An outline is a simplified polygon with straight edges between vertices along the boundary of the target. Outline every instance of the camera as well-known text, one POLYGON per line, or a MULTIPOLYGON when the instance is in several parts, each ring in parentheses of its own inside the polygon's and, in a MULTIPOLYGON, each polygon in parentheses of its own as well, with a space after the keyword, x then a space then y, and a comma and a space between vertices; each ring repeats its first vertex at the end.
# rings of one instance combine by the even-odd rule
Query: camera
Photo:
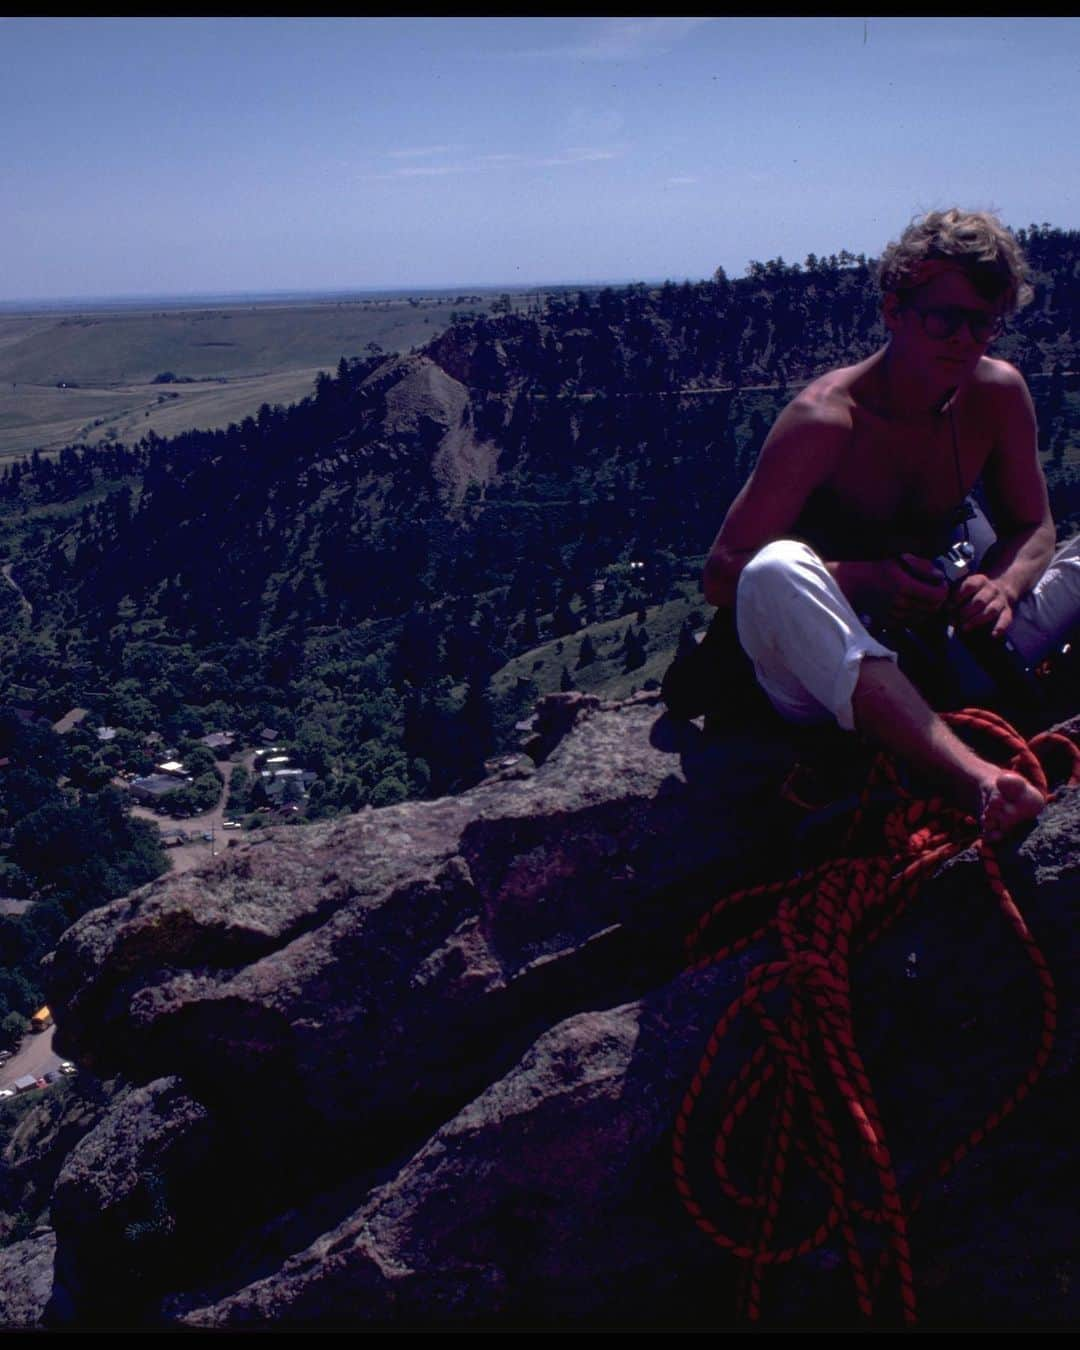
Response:
POLYGON ((934 559, 933 564, 942 575, 951 589, 970 574, 974 560, 974 549, 969 540, 962 540, 951 545, 945 552, 934 559))

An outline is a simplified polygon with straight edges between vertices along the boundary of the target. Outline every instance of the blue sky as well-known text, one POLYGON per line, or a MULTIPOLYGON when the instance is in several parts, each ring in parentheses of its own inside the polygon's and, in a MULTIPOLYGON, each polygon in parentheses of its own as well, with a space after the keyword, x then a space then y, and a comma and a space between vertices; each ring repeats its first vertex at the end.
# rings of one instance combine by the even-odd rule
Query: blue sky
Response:
POLYGON ((1080 227, 1080 19, 726 18, 403 19, 0 19, 0 182, 0 300, 201 292, 497 285, 706 277, 718 266, 740 276, 749 260, 851 250, 875 255, 917 211, 954 204, 998 209, 1007 223, 1080 227))

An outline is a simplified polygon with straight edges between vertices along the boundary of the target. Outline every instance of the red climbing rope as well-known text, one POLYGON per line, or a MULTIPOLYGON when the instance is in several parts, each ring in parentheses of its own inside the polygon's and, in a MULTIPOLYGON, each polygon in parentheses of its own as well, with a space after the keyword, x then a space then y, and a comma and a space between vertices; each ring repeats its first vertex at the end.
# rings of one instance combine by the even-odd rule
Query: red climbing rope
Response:
MULTIPOLYGON (((1029 1094, 1049 1060, 1056 1026, 1056 998, 1049 968, 1003 880, 994 846, 977 836, 976 822, 940 799, 920 800, 903 791, 887 757, 879 756, 870 772, 841 855, 792 880, 743 889, 720 900, 704 915, 686 941, 692 970, 730 959, 771 932, 779 939, 782 955, 749 971, 742 992, 717 1021, 678 1112, 672 1145, 676 1187, 691 1217, 710 1240, 748 1265, 742 1292, 743 1313, 751 1322, 760 1319, 763 1277, 769 1267, 791 1262, 838 1237, 847 1258, 859 1311, 871 1318, 887 1270, 894 1270, 903 1319, 915 1323, 916 1305, 908 1227, 923 1193, 903 1195, 880 1112, 857 1044, 852 1015, 851 961, 901 915, 926 879, 945 859, 974 844, 1000 910, 1034 969, 1042 999, 1042 1023, 1032 1063, 1008 1096, 938 1164, 936 1174, 943 1177, 1029 1094), (734 1237, 700 1198, 694 1118, 724 1038, 745 1014, 757 1017, 762 1039, 723 1094, 711 1141, 712 1182, 718 1200, 750 1216, 734 1237), (828 1198, 826 1211, 808 1235, 776 1245, 783 1198, 795 1156, 818 1178, 828 1198), (732 1154, 746 1155, 743 1139, 771 1096, 772 1116, 757 1132, 766 1142, 757 1189, 750 1194, 734 1180, 732 1154), (778 900, 771 916, 749 933, 710 953, 706 946, 718 920, 741 907, 778 900), (857 852, 873 793, 884 781, 893 784, 900 801, 887 815, 877 853, 857 852), (778 1014, 774 992, 786 989, 785 1007, 778 1014), (864 1198, 871 1189, 878 1198, 872 1205, 864 1198)), ((1004 720, 983 709, 947 715, 953 727, 997 749, 982 752, 1050 794, 1046 764, 1057 780, 1080 784, 1080 749, 1061 733, 1045 732, 1028 742, 1004 720)))

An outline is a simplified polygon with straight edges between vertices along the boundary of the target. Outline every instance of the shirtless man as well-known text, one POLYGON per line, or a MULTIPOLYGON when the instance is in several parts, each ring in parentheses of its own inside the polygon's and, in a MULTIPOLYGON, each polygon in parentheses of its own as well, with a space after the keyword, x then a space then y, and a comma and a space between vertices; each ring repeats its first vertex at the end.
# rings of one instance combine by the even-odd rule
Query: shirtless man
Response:
MULTIPOLYGON (((935 615, 964 631, 986 629, 1000 640, 1007 632, 1026 657, 1039 659, 1022 621, 1037 620, 1037 589, 1054 553, 1055 532, 1037 452, 1036 420, 1029 391, 1017 369, 986 354, 1004 319, 1032 297, 1018 243, 991 214, 954 211, 931 212, 886 249, 879 271, 888 344, 874 356, 816 379, 783 410, 766 439, 756 467, 729 510, 707 560, 703 589, 710 604, 735 607, 740 642, 754 663, 758 680, 781 715, 797 723, 834 719, 893 752, 914 769, 937 780, 994 841, 1041 811, 1044 797, 1027 779, 984 760, 953 734, 896 664, 895 654, 870 634, 876 623, 914 627, 935 615), (968 492, 982 478, 999 533, 988 553, 951 589, 932 562, 947 546, 968 492)), ((1073 596, 1079 571, 1068 572, 1073 596)))

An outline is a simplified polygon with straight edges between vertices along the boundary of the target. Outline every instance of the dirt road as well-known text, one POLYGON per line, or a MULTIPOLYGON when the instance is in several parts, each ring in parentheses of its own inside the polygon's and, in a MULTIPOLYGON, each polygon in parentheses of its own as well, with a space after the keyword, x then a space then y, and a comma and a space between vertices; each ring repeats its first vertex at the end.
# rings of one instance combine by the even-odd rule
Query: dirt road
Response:
POLYGON ((238 760, 217 760, 215 766, 224 779, 225 787, 217 805, 209 811, 190 818, 178 819, 159 814, 151 809, 140 805, 132 806, 132 814, 140 818, 155 822, 166 837, 172 832, 182 831, 188 835, 188 842, 165 849, 175 873, 190 870, 205 863, 222 852, 231 839, 239 836, 240 831, 226 831, 223 827, 224 805, 228 795, 228 785, 231 772, 239 763, 250 773, 256 751, 246 751, 238 760))
POLYGON ((10 562, 5 564, 0 569, 0 573, 6 581, 14 590, 19 598, 21 606, 28 619, 33 620, 33 609, 30 603, 14 578, 12 574, 14 564, 10 562))
POLYGON ((29 1074, 38 1079, 47 1071, 57 1069, 61 1058, 53 1052, 52 1045, 55 1027, 49 1027, 44 1032, 29 1034, 13 1057, 0 1066, 0 1088, 8 1086, 21 1076, 29 1074))

